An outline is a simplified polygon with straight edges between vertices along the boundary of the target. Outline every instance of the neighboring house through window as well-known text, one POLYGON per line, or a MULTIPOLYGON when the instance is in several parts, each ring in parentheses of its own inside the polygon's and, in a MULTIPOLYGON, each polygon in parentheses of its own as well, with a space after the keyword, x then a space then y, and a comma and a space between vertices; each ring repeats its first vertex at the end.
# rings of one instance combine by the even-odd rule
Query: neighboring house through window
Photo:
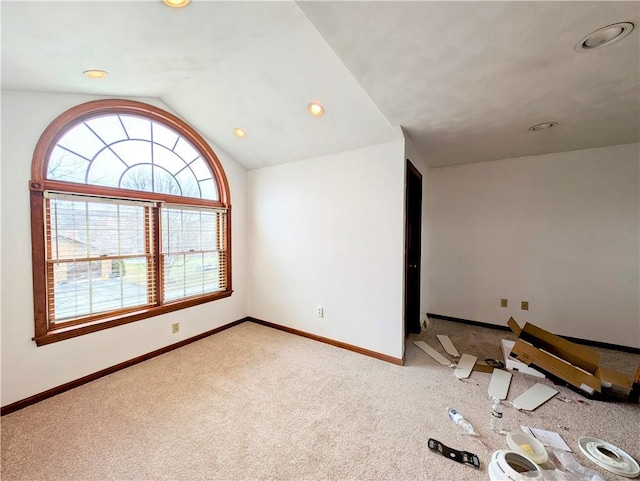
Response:
POLYGON ((230 236, 230 199, 226 176, 215 153, 196 131, 177 117, 151 105, 127 100, 99 100, 74 107, 61 115, 48 126, 37 144, 32 164, 31 199, 35 328, 35 342, 42 345, 222 298, 231 295, 230 236))

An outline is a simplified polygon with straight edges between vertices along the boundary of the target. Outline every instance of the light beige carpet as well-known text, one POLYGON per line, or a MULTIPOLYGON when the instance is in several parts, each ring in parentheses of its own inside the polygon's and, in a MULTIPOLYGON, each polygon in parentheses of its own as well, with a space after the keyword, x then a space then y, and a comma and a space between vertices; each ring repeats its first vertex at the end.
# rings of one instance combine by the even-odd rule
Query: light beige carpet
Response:
MULTIPOLYGON (((200 341, 93 382, 2 418, 2 480, 455 480, 488 479, 487 465, 491 451, 506 448, 504 437, 488 432, 490 402, 486 392, 491 375, 474 372, 468 380, 455 380, 452 369, 439 365, 412 344, 420 338, 444 353, 434 334, 448 334, 458 350, 483 357, 500 357, 499 340, 509 333, 437 320, 426 333, 409 337, 404 368, 314 341, 247 322, 200 341), (425 443, 430 436, 454 448, 475 452, 483 462, 480 470, 460 465, 428 450, 425 443), (474 425, 481 436, 477 441, 465 435, 447 418, 447 407, 454 406, 474 425)), ((522 424, 559 432, 582 464, 598 470, 606 480, 623 479, 591 464, 577 449, 577 438, 584 435, 607 440, 640 460, 640 405, 591 401, 564 387, 557 388, 570 403, 553 399, 531 414, 506 408, 506 425, 515 428, 522 424)), ((640 356, 599 349, 606 365, 634 371, 640 356)), ((509 400, 540 380, 515 373, 509 394, 509 400)))

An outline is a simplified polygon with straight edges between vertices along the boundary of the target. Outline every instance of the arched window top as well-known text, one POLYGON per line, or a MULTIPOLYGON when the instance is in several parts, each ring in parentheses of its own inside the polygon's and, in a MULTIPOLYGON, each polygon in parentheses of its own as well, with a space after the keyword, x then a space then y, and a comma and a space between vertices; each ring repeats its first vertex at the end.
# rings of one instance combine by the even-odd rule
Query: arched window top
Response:
POLYGON ((114 189, 122 189, 218 202, 226 206, 229 202, 228 189, 224 172, 214 152, 195 130, 176 117, 155 107, 138 102, 121 100, 101 100, 83 104, 69 110, 57 118, 42 136, 35 152, 32 176, 33 180, 70 182, 114 189))

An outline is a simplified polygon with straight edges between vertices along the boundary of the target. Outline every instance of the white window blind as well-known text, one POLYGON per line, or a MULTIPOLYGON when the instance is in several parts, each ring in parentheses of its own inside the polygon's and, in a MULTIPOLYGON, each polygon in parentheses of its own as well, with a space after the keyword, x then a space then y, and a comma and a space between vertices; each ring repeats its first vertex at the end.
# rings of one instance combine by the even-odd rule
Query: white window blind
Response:
POLYGON ((117 312, 156 304, 155 265, 153 248, 152 209, 153 203, 85 196, 48 193, 45 197, 47 293, 47 306, 50 323, 63 323, 111 311, 117 312))
POLYGON ((169 301, 221 291, 226 289, 227 249, 225 243, 225 221, 227 213, 223 210, 211 208, 173 205, 162 205, 162 245, 163 267, 164 301, 169 301))

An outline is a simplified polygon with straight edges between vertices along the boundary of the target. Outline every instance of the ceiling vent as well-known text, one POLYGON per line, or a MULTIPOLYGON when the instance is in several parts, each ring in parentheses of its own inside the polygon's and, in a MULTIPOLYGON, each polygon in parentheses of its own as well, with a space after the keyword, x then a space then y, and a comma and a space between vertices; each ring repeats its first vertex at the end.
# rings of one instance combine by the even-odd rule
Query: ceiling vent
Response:
POLYGON ((527 129, 530 131, 537 131, 546 130, 554 127, 558 125, 558 123, 556 122, 547 122, 543 123, 537 124, 527 129))

